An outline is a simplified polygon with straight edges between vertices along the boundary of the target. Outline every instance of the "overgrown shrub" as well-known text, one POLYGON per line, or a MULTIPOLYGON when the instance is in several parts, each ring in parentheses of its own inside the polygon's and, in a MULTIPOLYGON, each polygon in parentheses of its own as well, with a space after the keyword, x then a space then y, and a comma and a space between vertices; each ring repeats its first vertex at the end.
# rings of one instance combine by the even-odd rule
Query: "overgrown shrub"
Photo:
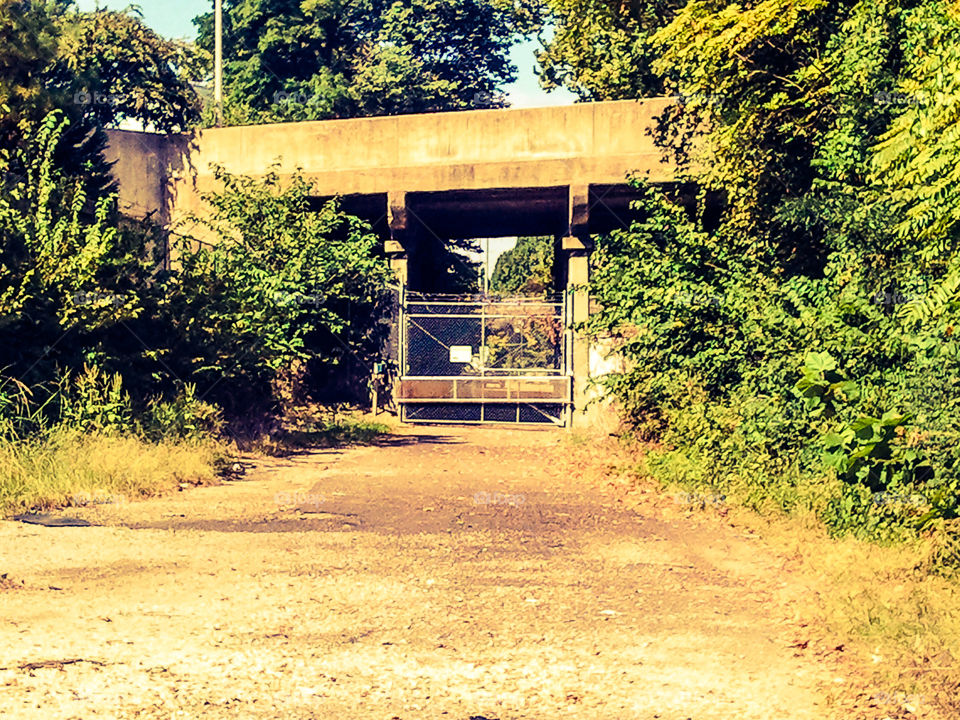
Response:
POLYGON ((204 196, 213 212, 196 220, 216 238, 213 243, 181 239, 177 247, 177 270, 168 279, 160 307, 176 339, 168 364, 200 388, 204 396, 236 414, 258 403, 274 400, 272 391, 293 367, 344 364, 357 357, 362 365, 370 365, 379 352, 387 328, 381 321, 390 304, 388 284, 393 278, 377 237, 360 220, 343 214, 334 200, 317 209, 310 207, 311 184, 299 176, 283 185, 275 172, 259 179, 234 176, 220 169, 215 173, 224 190, 204 196))
MULTIPOLYGON (((904 271, 901 266, 880 279, 853 254, 837 251, 827 255, 822 274, 787 274, 744 258, 722 232, 709 232, 657 190, 647 189, 640 207, 642 219, 626 230, 598 239, 592 288, 601 310, 588 321, 593 332, 620 336, 619 350, 632 362, 629 370, 602 379, 637 426, 662 443, 647 459, 648 471, 664 480, 722 489, 754 507, 815 511, 836 532, 853 532, 878 539, 904 537, 934 527, 939 520, 958 517, 960 481, 955 440, 960 427, 955 391, 960 363, 946 330, 878 300, 877 285, 904 271)), ((909 279, 917 287, 931 285, 936 277, 914 272, 909 279)))
POLYGON ((206 196, 212 212, 201 220, 214 244, 181 237, 173 270, 163 268, 164 236, 156 227, 119 217, 114 196, 104 193, 82 172, 66 173, 56 159, 68 121, 54 111, 37 127, 21 124, 22 142, 0 152, 0 415, 0 433, 12 438, 48 429, 57 423, 90 432, 140 432, 151 438, 183 438, 219 431, 224 410, 228 419, 274 411, 297 392, 290 384, 310 385, 310 372, 318 369, 345 382, 348 362, 353 372, 373 364, 384 338, 390 271, 375 235, 360 221, 342 213, 334 202, 313 208, 309 183, 299 177, 283 186, 275 173, 259 181, 217 172, 224 189, 206 196))
POLYGON ((164 400, 160 398, 151 399, 140 420, 142 433, 146 438, 158 441, 164 439, 199 440, 204 438, 217 436, 222 428, 222 412, 217 406, 197 398, 195 385, 189 383, 171 400, 164 400))

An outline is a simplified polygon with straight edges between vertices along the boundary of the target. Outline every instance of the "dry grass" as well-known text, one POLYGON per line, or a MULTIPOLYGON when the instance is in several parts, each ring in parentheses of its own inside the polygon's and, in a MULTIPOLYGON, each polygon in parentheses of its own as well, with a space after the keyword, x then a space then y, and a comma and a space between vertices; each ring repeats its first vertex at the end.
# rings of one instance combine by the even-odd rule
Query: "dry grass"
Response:
POLYGON ((43 438, 14 442, 0 442, 0 517, 24 510, 94 502, 116 502, 124 499, 153 495, 177 489, 180 483, 201 484, 217 481, 216 465, 221 455, 221 448, 213 442, 169 442, 153 443, 131 436, 84 435, 61 430, 43 438))
MULTIPOLYGON (((802 584, 800 595, 808 598, 797 614, 810 620, 811 635, 820 635, 824 645, 844 644, 846 656, 857 666, 867 669, 867 702, 889 710, 889 717, 915 717, 933 720, 960 718, 960 574, 948 569, 960 552, 960 521, 953 521, 924 539, 885 545, 852 537, 831 538, 816 513, 824 487, 791 488, 788 482, 784 488, 769 488, 763 498, 744 498, 755 510, 738 503, 738 487, 717 502, 702 502, 698 509, 759 534, 780 555, 790 559, 788 580, 802 584), (778 492, 793 492, 786 503, 778 492), (788 515, 782 508, 793 507, 788 515)), ((701 496, 684 486, 658 482, 645 470, 644 447, 633 443, 620 459, 620 468, 633 476, 636 490, 690 497, 701 496)))
POLYGON ((759 533, 776 551, 791 559, 796 578, 807 589, 808 605, 798 609, 830 644, 843 643, 847 656, 860 666, 868 669, 872 697, 884 706, 897 706, 903 717, 960 718, 960 578, 937 572, 937 558, 942 552, 942 542, 936 537, 894 545, 881 545, 851 537, 831 538, 813 515, 759 514, 744 508, 726 507, 726 520, 759 533))
MULTIPOLYGON (((867 671, 858 707, 876 705, 879 717, 943 720, 960 718, 960 576, 949 572, 943 558, 956 557, 960 520, 921 540, 885 545, 851 537, 831 538, 817 514, 819 487, 803 488, 812 500, 805 502, 781 502, 774 487, 765 502, 752 501, 756 511, 738 503, 735 489, 728 497, 654 480, 645 469, 643 446, 584 435, 570 435, 569 444, 578 466, 594 468, 609 481, 619 479, 634 495, 646 495, 646 501, 677 509, 677 498, 692 499, 684 503, 683 512, 700 512, 722 516, 722 521, 759 534, 776 554, 787 559, 783 581, 798 586, 792 596, 807 598, 796 612, 809 623, 807 629, 823 648, 843 645, 853 673, 867 671), (786 506, 794 508, 789 515, 781 509, 786 506)), ((843 689, 838 686, 837 704, 844 705, 843 689)))

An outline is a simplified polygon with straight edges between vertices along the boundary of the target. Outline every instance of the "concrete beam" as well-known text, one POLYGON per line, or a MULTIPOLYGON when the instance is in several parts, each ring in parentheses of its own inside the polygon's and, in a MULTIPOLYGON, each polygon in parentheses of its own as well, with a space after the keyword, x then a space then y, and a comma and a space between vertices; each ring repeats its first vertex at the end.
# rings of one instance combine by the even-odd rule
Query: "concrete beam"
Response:
POLYGON ((410 230, 410 215, 407 204, 407 192, 400 190, 394 190, 387 193, 387 224, 389 228, 391 239, 401 244, 403 243, 403 236, 410 230))
POLYGON ((567 238, 577 238, 583 243, 589 243, 590 213, 590 185, 578 184, 569 186, 568 197, 568 219, 567 238))
POLYGON ((656 183, 674 180, 674 168, 648 132, 672 101, 667 98, 575 104, 561 107, 471 111, 204 129, 193 135, 162 135, 109 130, 108 158, 118 160, 113 172, 119 183, 121 205, 136 214, 163 210, 162 222, 175 222, 189 214, 205 212, 200 194, 220 189, 211 167, 218 164, 230 172, 258 177, 270 172, 275 164, 282 180, 300 170, 314 184, 318 196, 379 196, 398 191, 422 193, 498 189, 576 187, 623 184, 628 173, 637 173, 656 183))

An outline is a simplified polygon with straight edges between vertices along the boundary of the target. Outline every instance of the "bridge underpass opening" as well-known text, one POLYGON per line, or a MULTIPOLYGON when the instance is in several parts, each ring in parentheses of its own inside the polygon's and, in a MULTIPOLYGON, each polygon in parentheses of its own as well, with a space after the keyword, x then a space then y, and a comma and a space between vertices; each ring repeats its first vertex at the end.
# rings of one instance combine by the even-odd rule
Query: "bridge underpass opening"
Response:
POLYGON ((556 292, 557 282, 554 273, 554 238, 549 236, 469 239, 445 243, 435 236, 424 242, 434 274, 417 273, 415 277, 434 278, 426 290, 410 282, 404 289, 400 308, 398 405, 406 422, 565 424, 572 397, 572 382, 567 361, 567 324, 565 294, 556 292), (526 263, 535 254, 538 263, 526 263))
POLYGON ((405 290, 401 301, 399 362, 401 371, 397 398, 403 420, 409 422, 565 424, 571 397, 572 380, 567 363, 566 307, 562 296, 527 297, 486 294, 431 294, 405 290))
POLYGON ((407 422, 565 424, 572 395, 572 382, 567 361, 567 326, 565 294, 556 292, 557 282, 554 273, 554 238, 549 236, 469 239, 445 243, 433 235, 422 244, 433 273, 417 273, 415 277, 433 280, 426 290, 410 282, 404 291, 401 303, 399 361, 401 372, 397 397, 402 419, 407 422), (528 262, 535 255, 538 263, 528 262))
MULTIPOLYGON (((569 186, 413 193, 388 198, 387 223, 391 233, 387 248, 402 286, 396 326, 394 355, 399 376, 393 393, 404 422, 490 423, 494 422, 566 426, 572 423, 574 408, 583 407, 589 369, 589 346, 572 328, 587 318, 588 304, 586 289, 592 235, 628 225, 629 203, 638 193, 625 184, 605 186, 569 186), (481 241, 465 254, 476 256, 501 242, 485 238, 528 238, 540 236, 552 256, 547 281, 524 292, 517 284, 506 289, 477 280, 473 287, 449 287, 450 270, 464 258, 449 249, 473 238, 481 241)), ((495 259, 484 263, 487 271, 493 273, 495 259)))
MULTIPOLYGON (((400 285, 388 352, 397 376, 391 390, 403 420, 410 422, 498 422, 570 425, 574 409, 585 407, 590 363, 589 344, 571 328, 587 319, 589 303, 586 292, 592 236, 629 225, 630 204, 639 192, 625 182, 620 184, 386 193, 340 197, 341 208, 368 220, 385 238, 384 247, 400 285), (484 249, 494 249, 506 239, 536 237, 544 238, 553 256, 547 285, 525 295, 517 286, 506 290, 483 283, 477 273, 484 249)), ((485 264, 492 273, 496 259, 485 264)))

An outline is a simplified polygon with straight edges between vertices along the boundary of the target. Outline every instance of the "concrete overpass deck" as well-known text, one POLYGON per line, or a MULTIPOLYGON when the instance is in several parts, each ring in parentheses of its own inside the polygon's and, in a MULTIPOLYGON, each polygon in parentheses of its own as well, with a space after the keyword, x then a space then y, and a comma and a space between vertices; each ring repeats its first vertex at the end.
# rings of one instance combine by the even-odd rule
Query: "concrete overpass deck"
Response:
POLYGON ((299 169, 315 186, 318 197, 344 196, 346 208, 374 222, 400 207, 399 194, 436 233, 459 237, 519 234, 567 234, 570 211, 569 188, 592 195, 596 213, 590 231, 605 230, 630 197, 623 189, 628 172, 636 172, 657 183, 673 179, 673 169, 651 137, 657 118, 671 102, 667 97, 527 109, 485 110, 203 129, 192 135, 165 135, 111 130, 108 159, 115 161, 122 205, 132 215, 151 213, 164 224, 176 224, 189 214, 204 212, 199 195, 217 188, 211 167, 218 165, 235 174, 261 176, 272 170, 285 178, 299 169))

